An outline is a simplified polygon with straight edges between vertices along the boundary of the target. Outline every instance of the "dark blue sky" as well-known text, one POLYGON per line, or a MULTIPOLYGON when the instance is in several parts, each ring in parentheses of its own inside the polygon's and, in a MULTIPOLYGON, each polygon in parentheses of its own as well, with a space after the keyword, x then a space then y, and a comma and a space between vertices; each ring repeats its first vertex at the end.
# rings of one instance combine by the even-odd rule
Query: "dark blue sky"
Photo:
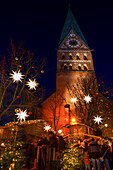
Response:
POLYGON ((0 2, 0 53, 3 54, 9 46, 10 42, 10 38, 12 38, 14 43, 20 42, 22 41, 25 47, 32 49, 37 49, 40 57, 47 57, 48 61, 47 67, 48 71, 43 78, 43 82, 45 87, 55 88, 56 63, 57 51, 57 46, 58 42, 67 13, 68 8, 68 4, 70 3, 71 9, 84 36, 87 41, 90 48, 94 50, 92 53, 94 62, 95 71, 98 77, 102 72, 105 77, 105 81, 108 82, 108 81, 113 82, 113 51, 112 53, 113 45, 113 8, 111 0, 105 1, 98 0, 93 1, 75 0, 34 0, 29 2, 28 1, 24 2, 18 1, 13 2, 11 1, 6 3, 0 2))

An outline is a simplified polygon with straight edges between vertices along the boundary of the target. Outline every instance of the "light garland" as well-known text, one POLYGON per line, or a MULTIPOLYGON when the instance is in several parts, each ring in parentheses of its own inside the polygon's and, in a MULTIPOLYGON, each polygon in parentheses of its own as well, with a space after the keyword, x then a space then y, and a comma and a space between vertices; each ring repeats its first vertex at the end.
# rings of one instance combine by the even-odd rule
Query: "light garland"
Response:
MULTIPOLYGON (((10 122, 5 124, 5 126, 9 126, 20 125, 27 125, 32 124, 43 123, 45 128, 45 126, 50 126, 47 122, 41 119, 36 119, 34 120, 30 120, 17 122, 10 122)), ((55 133, 57 132, 55 131, 54 130, 51 126, 51 131, 55 133)))

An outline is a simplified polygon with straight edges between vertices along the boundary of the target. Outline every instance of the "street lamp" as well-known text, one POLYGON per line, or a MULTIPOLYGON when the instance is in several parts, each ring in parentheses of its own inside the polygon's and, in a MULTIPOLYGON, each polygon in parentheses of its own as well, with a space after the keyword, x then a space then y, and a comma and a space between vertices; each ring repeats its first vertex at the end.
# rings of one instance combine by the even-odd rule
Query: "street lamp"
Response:
POLYGON ((70 104, 66 104, 64 107, 64 108, 68 108, 69 116, 69 129, 70 127, 70 112, 71 112, 70 108, 70 104))

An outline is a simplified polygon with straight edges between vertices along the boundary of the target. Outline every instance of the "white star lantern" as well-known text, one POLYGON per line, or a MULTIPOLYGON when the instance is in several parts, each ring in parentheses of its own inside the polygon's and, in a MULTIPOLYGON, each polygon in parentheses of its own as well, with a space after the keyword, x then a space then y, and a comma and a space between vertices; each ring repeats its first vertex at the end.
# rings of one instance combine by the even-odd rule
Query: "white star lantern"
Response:
POLYGON ((11 77, 9 77, 13 79, 13 82, 18 82, 18 81, 22 82, 21 79, 23 79, 24 74, 23 76, 22 74, 19 69, 18 72, 12 71, 14 73, 10 73, 11 77))
POLYGON ((45 127, 44 125, 44 130, 48 132, 51 128, 50 125, 46 125, 45 127))
POLYGON ((61 128, 60 130, 59 128, 58 133, 61 134, 62 132, 61 128))
POLYGON ((101 116, 96 115, 98 116, 96 118, 95 115, 93 120, 96 122, 94 123, 98 123, 98 124, 102 122, 102 120, 101 116))
POLYGON ((38 84, 34 78, 33 82, 30 78, 26 85, 28 85, 29 89, 32 90, 32 89, 36 90, 36 88, 39 84, 39 82, 38 84))
POLYGON ((23 111, 20 109, 18 109, 18 111, 15 115, 19 116, 17 117, 20 121, 24 120, 25 122, 25 118, 29 116, 28 114, 27 116, 27 110, 23 111))
POLYGON ((92 96, 91 98, 88 94, 88 96, 85 96, 84 99, 87 103, 91 102, 92 96))
POLYGON ((71 101, 72 103, 76 103, 77 102, 77 98, 75 97, 76 98, 71 98, 71 101))

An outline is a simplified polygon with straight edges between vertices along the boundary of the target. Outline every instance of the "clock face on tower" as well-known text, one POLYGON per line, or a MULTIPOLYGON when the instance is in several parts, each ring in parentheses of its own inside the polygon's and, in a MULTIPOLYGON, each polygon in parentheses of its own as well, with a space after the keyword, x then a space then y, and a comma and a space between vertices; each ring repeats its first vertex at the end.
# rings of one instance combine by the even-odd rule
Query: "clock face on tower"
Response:
POLYGON ((68 39, 66 42, 67 46, 71 48, 78 48, 80 46, 80 42, 76 39, 72 38, 74 39, 68 39))

